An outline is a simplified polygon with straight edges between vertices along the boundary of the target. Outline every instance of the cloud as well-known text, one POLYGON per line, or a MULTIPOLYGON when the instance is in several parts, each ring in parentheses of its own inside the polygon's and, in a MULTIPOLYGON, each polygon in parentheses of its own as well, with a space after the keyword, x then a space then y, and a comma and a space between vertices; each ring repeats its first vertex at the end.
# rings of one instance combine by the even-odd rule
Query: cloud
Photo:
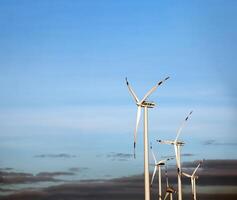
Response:
MULTIPOLYGON (((44 199, 50 200, 65 199, 70 200, 79 199, 94 200, 92 199, 105 200, 113 199, 117 200, 121 199, 126 200, 140 200, 144 199, 144 184, 143 175, 135 175, 137 176, 125 177, 108 180, 89 180, 79 183, 62 184, 62 185, 48 187, 39 191, 25 191, 12 194, 4 197, 0 197, 1 200, 8 200, 12 199, 17 200, 33 200, 31 199, 46 200, 44 199)), ((227 193, 224 186, 217 192, 219 193, 215 193, 215 185, 208 194, 201 190, 201 187, 198 187, 198 195, 199 199, 206 200, 214 199, 217 200, 224 199, 228 200, 237 198, 237 193, 227 193)), ((151 195, 152 199, 157 197, 157 185, 154 185, 151 191, 151 195)), ((189 188, 184 191, 184 199, 190 199, 191 196, 189 188)), ((197 182, 198 186, 203 185, 201 174, 197 182)), ((171 184, 177 181, 177 176, 171 176, 171 184)), ((187 179, 183 179, 184 186, 186 185, 190 185, 190 181, 187 179)), ((215 179, 216 183, 220 185, 224 182, 220 179, 215 179)), ((235 184, 237 185, 236 176, 231 179, 235 180, 235 184)), ((206 186, 207 189, 212 187, 206 186)), ((209 177, 207 178, 213 179, 213 177, 209 177)))
POLYGON ((207 140, 203 142, 203 145, 221 145, 232 146, 236 146, 237 144, 237 142, 218 142, 215 140, 207 140))
MULTIPOLYGON (((66 200, 83 199, 90 200, 95 199, 102 200, 113 199, 117 200, 121 199, 126 200, 144 199, 144 182, 143 175, 137 175, 135 176, 125 177, 108 180, 86 180, 79 183, 70 183, 54 186, 34 191, 30 190, 26 191, 27 190, 16 192, 10 195, 0 197, 0 200, 8 200, 12 199, 17 200, 33 200, 31 199, 45 200, 68 199, 66 200)), ((213 199, 217 200, 224 199, 237 199, 237 192, 235 192, 237 188, 237 172, 236 168, 237 160, 204 160, 201 168, 197 172, 198 178, 197 182, 199 199, 206 200, 213 199), (231 188, 232 192, 231 193, 229 188, 231 188)), ((184 195, 184 199, 190 199, 190 179, 183 177, 184 195)), ((176 167, 169 167, 169 181, 175 188, 177 182, 176 167)), ((185 171, 192 171, 199 161, 190 162, 184 162, 183 165, 185 171)), ((152 188, 151 193, 152 198, 156 198, 157 194, 157 182, 155 182, 152 188)), ((48 175, 56 176, 65 173, 63 172, 55 172, 48 175)), ((26 173, 20 173, 20 175, 33 176, 33 175, 26 173)), ((36 177, 43 174, 39 173, 36 177)), ((164 172, 162 176, 164 181, 164 172)), ((9 171, 4 173, 10 173, 9 171)))
MULTIPOLYGON (((191 157, 196 155, 194 154, 188 153, 184 153, 180 155, 183 157, 191 157)), ((161 158, 170 158, 175 159, 175 155, 172 155, 168 156, 161 156, 161 158)))
POLYGON ((73 155, 64 153, 59 153, 61 154, 44 154, 36 155, 33 157, 40 158, 75 158, 76 156, 77 155, 73 155))
POLYGON ((131 159, 132 157, 133 159, 133 154, 123 153, 118 153, 112 152, 108 154, 107 153, 107 157, 114 161, 127 161, 131 159))
POLYGON ((39 173, 35 176, 42 177, 52 177, 65 175, 69 176, 68 175, 70 176, 75 174, 71 172, 41 172, 39 173))
POLYGON ((0 183, 5 184, 11 184, 28 183, 32 183, 46 181, 54 182, 59 181, 50 176, 34 176, 33 174, 25 173, 18 173, 15 172, 11 173, 1 173, 0 176, 0 183))
POLYGON ((13 168, 7 167, 5 168, 0 168, 0 171, 9 171, 13 170, 13 168))
POLYGON ((13 184, 26 183, 45 182, 54 182, 63 181, 55 178, 55 177, 64 175, 65 176, 70 176, 75 174, 72 172, 41 172, 35 175, 30 173, 14 172, 0 171, 0 183, 5 184, 13 184))
POLYGON ((73 167, 69 168, 69 171, 74 172, 80 172, 88 170, 90 168, 84 167, 73 167))

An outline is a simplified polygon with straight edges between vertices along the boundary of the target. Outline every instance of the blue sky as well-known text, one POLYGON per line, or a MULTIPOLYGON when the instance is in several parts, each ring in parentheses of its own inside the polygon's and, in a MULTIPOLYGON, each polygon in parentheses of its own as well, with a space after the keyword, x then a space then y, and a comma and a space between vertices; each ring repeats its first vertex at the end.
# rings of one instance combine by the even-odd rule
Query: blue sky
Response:
POLYGON ((92 157, 100 166, 92 169, 94 177, 111 176, 115 166, 118 177, 142 172, 142 126, 140 126, 138 145, 138 159, 125 162, 110 162, 106 155, 112 152, 132 153, 133 137, 136 109, 125 85, 125 77, 127 77, 140 98, 158 81, 168 75, 172 77, 154 93, 151 97, 159 106, 150 112, 150 138, 158 155, 172 154, 174 150, 154 144, 156 138, 173 139, 177 128, 190 110, 195 110, 181 137, 188 143, 182 152, 195 154, 194 156, 185 158, 191 160, 206 158, 236 158, 236 63, 235 55, 237 51, 236 1, 148 1, 58 1, 8 1, 0 0, 0 15, 0 133, 0 164, 4 167, 12 167, 18 170, 34 171, 63 169, 75 166, 89 167, 92 163, 92 157), (79 156, 72 160, 43 160, 33 157, 40 154, 56 154, 62 152, 79 156), (204 145, 208 140, 210 145, 204 145), (140 166, 134 171, 134 166, 140 166))

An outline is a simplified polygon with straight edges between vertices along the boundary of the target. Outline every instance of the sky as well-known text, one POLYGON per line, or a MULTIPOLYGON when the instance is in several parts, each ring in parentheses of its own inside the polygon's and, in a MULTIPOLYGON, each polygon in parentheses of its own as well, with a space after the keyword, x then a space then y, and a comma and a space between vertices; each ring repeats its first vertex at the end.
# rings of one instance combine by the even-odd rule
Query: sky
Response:
MULTIPOLYGON (((233 0, 224 1, 220 0, 182 1, 107 1, 86 1, 60 0, 56 1, 0 0, 0 165, 2 169, 11 168, 15 171, 36 174, 42 172, 69 171, 73 168, 81 168, 81 173, 74 177, 65 175, 65 179, 81 180, 120 177, 143 173, 143 154, 142 123, 139 127, 137 149, 137 159, 132 159, 133 147, 133 133, 135 125, 136 107, 125 83, 126 76, 140 99, 155 84, 167 76, 171 76, 149 99, 157 103, 157 107, 149 111, 149 138, 158 157, 173 155, 173 148, 156 144, 156 139, 174 139, 178 128, 190 110, 194 111, 180 137, 186 143, 182 150, 184 162, 203 159, 236 159, 237 131, 236 125, 237 121, 236 80, 235 76, 237 72, 235 55, 237 38, 236 10, 237 2, 233 0)), ((21 187, 19 184, 12 187, 21 187)))

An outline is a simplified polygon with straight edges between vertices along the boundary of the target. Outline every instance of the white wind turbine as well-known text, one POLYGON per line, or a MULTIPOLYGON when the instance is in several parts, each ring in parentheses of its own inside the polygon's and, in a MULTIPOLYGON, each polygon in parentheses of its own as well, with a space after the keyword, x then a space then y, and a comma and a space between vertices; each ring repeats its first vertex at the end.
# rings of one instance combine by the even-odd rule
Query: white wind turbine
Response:
POLYGON ((196 180, 198 177, 199 176, 195 176, 196 171, 197 171, 200 166, 201 163, 200 162, 193 172, 192 175, 190 175, 186 173, 182 172, 182 176, 183 175, 191 179, 191 185, 192 191, 193 199, 196 200, 196 180))
POLYGON ((155 162, 154 169, 151 181, 151 187, 154 180, 155 175, 158 169, 158 183, 159 191, 158 196, 159 194, 159 200, 162 200, 162 194, 161 179, 161 166, 164 166, 168 160, 170 160, 173 158, 168 158, 163 160, 157 161, 157 160, 154 153, 152 149, 152 148, 151 146, 151 150, 154 161, 155 162))
POLYGON ((155 103, 146 101, 147 99, 157 88, 159 86, 165 81, 170 78, 168 77, 163 80, 159 82, 146 93, 142 100, 139 100, 135 93, 129 84, 127 78, 126 79, 126 83, 128 87, 129 91, 134 99, 135 102, 137 106, 138 107, 137 112, 136 126, 134 132, 134 155, 135 157, 136 139, 137 131, 140 119, 141 113, 141 109, 144 108, 144 173, 145 193, 145 200, 150 200, 150 193, 149 174, 149 167, 148 158, 149 160, 148 151, 148 108, 152 108, 155 107, 155 103))
POLYGON ((180 147, 184 145, 184 142, 180 141, 178 141, 178 138, 181 132, 181 131, 186 123, 189 117, 192 113, 192 110, 185 119, 183 123, 181 125, 177 132, 177 134, 175 140, 171 141, 172 140, 158 140, 156 141, 163 144, 167 144, 174 145, 176 159, 177 167, 178 183, 178 200, 182 200, 182 191, 181 174, 181 162, 180 147))
POLYGON ((168 169, 166 164, 166 169, 165 173, 166 179, 166 193, 164 199, 165 200, 166 200, 167 197, 170 196, 170 200, 173 200, 173 193, 175 193, 176 192, 174 188, 173 187, 169 185, 168 176, 168 169))

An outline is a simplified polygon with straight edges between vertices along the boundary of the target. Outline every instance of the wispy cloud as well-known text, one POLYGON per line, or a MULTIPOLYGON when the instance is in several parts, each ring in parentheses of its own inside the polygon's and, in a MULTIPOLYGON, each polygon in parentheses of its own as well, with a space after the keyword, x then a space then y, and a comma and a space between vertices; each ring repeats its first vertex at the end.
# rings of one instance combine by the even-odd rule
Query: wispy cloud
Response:
POLYGON ((124 153, 120 153, 112 152, 108 154, 107 153, 107 157, 111 159, 113 161, 126 161, 130 160, 133 156, 133 154, 124 153))
POLYGON ((72 167, 68 169, 70 170, 69 171, 77 173, 78 172, 83 172, 89 170, 89 168, 85 167, 72 167))
MULTIPOLYGON (((184 153, 180 155, 183 157, 190 157, 195 156, 195 154, 189 153, 184 153)), ((161 156, 161 158, 173 158, 174 160, 175 156, 176 155, 169 155, 171 156, 168 155, 166 156, 161 156)))
POLYGON ((215 140, 214 140, 210 139, 212 140, 207 140, 203 142, 203 145, 223 145, 226 146, 224 145, 229 146, 236 146, 237 144, 237 142, 219 142, 215 140))
POLYGON ((33 157, 40 158, 74 158, 78 156, 64 153, 59 153, 61 154, 44 154, 36 155, 33 157))

